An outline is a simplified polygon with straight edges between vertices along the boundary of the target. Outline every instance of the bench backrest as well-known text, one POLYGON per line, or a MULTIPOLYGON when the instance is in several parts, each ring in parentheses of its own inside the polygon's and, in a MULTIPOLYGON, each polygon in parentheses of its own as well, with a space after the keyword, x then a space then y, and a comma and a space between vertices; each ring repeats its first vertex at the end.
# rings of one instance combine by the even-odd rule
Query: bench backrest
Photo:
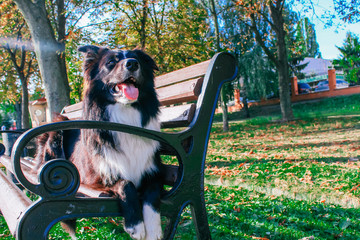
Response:
MULTIPOLYGON (((178 70, 156 77, 155 82, 155 88, 161 105, 159 118, 162 124, 162 128, 177 127, 181 127, 189 125, 193 118, 195 113, 196 105, 195 103, 190 103, 188 102, 196 101, 201 92, 204 77, 210 62, 210 60, 178 70)), ((62 114, 72 120, 77 120, 82 118, 82 102, 64 107, 62 114)))

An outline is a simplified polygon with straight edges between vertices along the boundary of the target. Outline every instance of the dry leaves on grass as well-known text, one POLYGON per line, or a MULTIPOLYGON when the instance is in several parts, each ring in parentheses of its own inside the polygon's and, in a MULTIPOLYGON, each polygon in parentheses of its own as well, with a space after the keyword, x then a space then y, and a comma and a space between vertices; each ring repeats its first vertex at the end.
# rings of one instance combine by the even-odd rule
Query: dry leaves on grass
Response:
POLYGON ((227 167, 220 167, 220 168, 216 166, 214 167, 208 166, 206 169, 210 176, 211 175, 227 176, 230 177, 235 176, 239 174, 240 174, 241 171, 237 169, 230 169, 227 167))

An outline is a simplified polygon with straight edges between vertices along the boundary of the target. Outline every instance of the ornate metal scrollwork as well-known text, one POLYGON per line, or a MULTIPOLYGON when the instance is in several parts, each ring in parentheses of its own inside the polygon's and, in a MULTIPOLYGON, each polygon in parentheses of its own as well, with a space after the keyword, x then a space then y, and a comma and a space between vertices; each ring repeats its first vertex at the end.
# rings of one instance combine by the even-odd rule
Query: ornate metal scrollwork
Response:
POLYGON ((54 197, 69 196, 75 194, 79 186, 80 180, 79 174, 74 164, 67 160, 63 159, 56 159, 48 162, 42 167, 41 171, 39 176, 40 184, 43 188, 42 189, 42 193, 40 193, 41 196, 54 197))

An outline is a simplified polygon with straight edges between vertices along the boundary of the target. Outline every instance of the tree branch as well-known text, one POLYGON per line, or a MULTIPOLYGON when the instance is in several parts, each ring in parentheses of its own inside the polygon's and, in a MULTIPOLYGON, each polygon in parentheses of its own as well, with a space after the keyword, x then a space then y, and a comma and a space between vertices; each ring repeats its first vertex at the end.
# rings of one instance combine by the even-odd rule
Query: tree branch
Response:
POLYGON ((104 21, 96 23, 89 24, 81 27, 79 27, 75 30, 80 30, 88 27, 100 25, 106 23, 110 23, 114 21, 112 20, 107 20, 109 21, 104 21))
POLYGON ((262 48, 268 57, 275 65, 279 65, 279 61, 277 60, 275 56, 265 44, 259 31, 256 24, 256 20, 254 14, 252 14, 250 15, 251 21, 252 23, 251 28, 253 31, 255 35, 255 38, 258 43, 262 48))
POLYGON ((22 46, 21 51, 21 57, 20 68, 23 72, 25 66, 26 54, 25 46, 22 46))
MULTIPOLYGON (((132 23, 135 29, 139 34, 141 30, 141 29, 137 27, 137 24, 136 23, 130 15, 125 10, 121 8, 116 6, 116 4, 112 1, 111 1, 117 8, 118 9, 127 16, 128 20, 132 23)), ((138 18, 136 11, 133 8, 132 10, 135 16, 135 18, 138 18)))
POLYGON ((32 63, 33 59, 31 57, 29 63, 28 61, 28 66, 27 73, 25 77, 25 79, 28 79, 31 74, 33 73, 31 70, 32 63))
POLYGON ((11 60, 13 64, 15 69, 19 75, 21 74, 22 70, 18 64, 17 63, 16 59, 16 55, 13 51, 12 52, 10 47, 9 44, 5 44, 7 45, 2 47, 9 53, 10 57, 11 60))

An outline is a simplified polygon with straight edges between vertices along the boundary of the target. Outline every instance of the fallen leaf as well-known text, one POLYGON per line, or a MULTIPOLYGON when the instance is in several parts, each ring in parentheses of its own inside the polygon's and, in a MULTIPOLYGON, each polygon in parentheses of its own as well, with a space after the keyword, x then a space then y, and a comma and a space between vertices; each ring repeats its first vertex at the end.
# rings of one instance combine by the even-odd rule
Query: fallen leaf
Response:
POLYGON ((246 163, 242 163, 240 164, 239 164, 238 168, 240 168, 244 166, 245 164, 246 163))
POLYGON ((358 184, 358 185, 354 187, 352 189, 351 188, 349 192, 356 191, 360 186, 360 184, 358 184))
POLYGON ((335 186, 334 190, 339 190, 343 188, 344 186, 345 185, 340 185, 342 186, 336 187, 335 186))

